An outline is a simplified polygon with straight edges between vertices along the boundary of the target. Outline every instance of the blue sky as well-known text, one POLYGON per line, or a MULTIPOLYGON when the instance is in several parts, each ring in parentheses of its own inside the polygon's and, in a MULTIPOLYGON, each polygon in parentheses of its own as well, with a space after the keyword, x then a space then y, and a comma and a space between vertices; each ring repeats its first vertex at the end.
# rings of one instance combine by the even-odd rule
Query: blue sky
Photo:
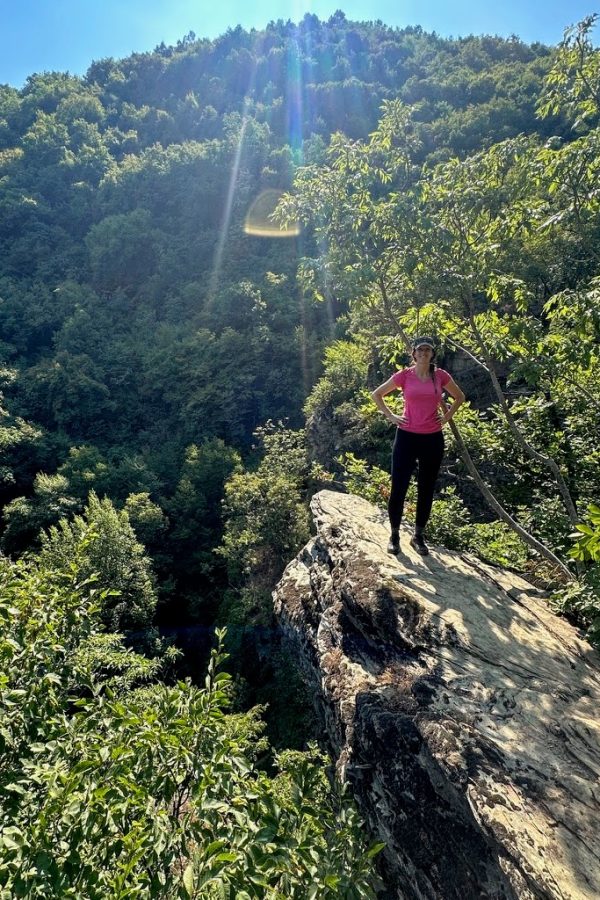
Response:
POLYGON ((506 36, 516 34, 527 42, 539 41, 553 44, 561 39, 564 28, 596 10, 585 0, 495 0, 477 4, 469 0, 335 0, 211 0, 44 0, 0 0, 0 82, 20 87, 30 73, 56 69, 82 75, 92 61, 108 56, 123 57, 134 51, 152 50, 159 42, 174 43, 190 31, 201 37, 213 38, 239 23, 246 28, 263 28, 271 19, 298 20, 308 11, 326 19, 339 8, 352 20, 381 20, 388 25, 401 27, 418 24, 443 36, 488 33, 506 36))

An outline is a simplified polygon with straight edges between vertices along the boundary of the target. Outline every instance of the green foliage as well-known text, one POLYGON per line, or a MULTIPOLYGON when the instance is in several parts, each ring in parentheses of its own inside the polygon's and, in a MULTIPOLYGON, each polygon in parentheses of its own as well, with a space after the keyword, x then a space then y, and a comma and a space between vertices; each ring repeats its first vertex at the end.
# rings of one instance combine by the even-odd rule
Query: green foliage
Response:
POLYGON ((58 469, 58 473, 67 479, 70 494, 83 504, 92 490, 99 496, 109 496, 112 500, 121 504, 131 495, 156 493, 160 484, 159 480, 149 467, 142 455, 127 452, 127 448, 114 447, 108 455, 103 453, 94 445, 71 446, 67 458, 58 469))
POLYGON ((169 523, 160 506, 152 501, 148 492, 130 493, 125 502, 125 511, 137 537, 145 548, 158 547, 163 539, 169 523))
MULTIPOLYGON (((77 672, 83 671, 92 673, 95 686, 99 692, 107 689, 115 696, 120 695, 149 682, 153 682, 160 676, 164 677, 169 673, 169 669, 180 654, 177 650, 171 647, 166 650, 162 658, 149 658, 124 646, 124 635, 104 632, 94 632, 79 644, 74 655, 74 665, 77 672)), ((73 689, 76 693, 80 686, 74 683, 73 689)))
POLYGON ((0 816, 0 886, 5 896, 30 898, 171 897, 216 897, 224 892, 253 897, 304 897, 307 883, 318 885, 317 896, 356 898, 376 896, 371 860, 381 845, 367 849, 355 810, 325 781, 322 757, 296 755, 279 759, 280 773, 273 781, 254 767, 253 752, 259 728, 255 715, 227 716, 229 676, 217 670, 224 657, 219 647, 212 653, 204 688, 182 682, 173 687, 157 684, 129 691, 130 683, 155 674, 134 659, 123 664, 118 638, 102 641, 101 651, 114 673, 97 671, 97 611, 103 599, 80 574, 87 566, 84 539, 66 571, 35 562, 0 565, 0 653, 3 658, 0 741, 2 806, 0 816))
POLYGON ((356 343, 348 341, 338 341, 326 347, 323 364, 324 370, 323 374, 306 401, 305 412, 308 418, 327 410, 330 414, 344 402, 355 396, 359 391, 364 389, 368 368, 367 350, 356 343))
POLYGON ((4 784, 11 781, 10 773, 35 754, 37 743, 43 738, 51 740, 59 724, 57 718, 65 705, 70 684, 77 679, 81 685, 86 685, 86 673, 77 673, 73 653, 82 641, 88 638, 93 628, 93 618, 103 598, 92 583, 80 579, 76 559, 71 570, 63 572, 21 562, 14 564, 1 557, 0 562, 1 591, 0 618, 2 627, 1 648, 2 667, 0 701, 2 705, 2 729, 0 735, 0 747, 3 757, 3 771, 10 774, 4 784))
POLYGON ((271 591, 267 588, 261 586, 250 581, 246 586, 226 589, 219 607, 219 619, 218 624, 226 624, 228 629, 228 647, 231 655, 235 655, 231 642, 232 636, 238 632, 242 634, 245 627, 262 629, 273 627, 273 612, 271 591))
POLYGON ((198 587, 208 585, 222 564, 220 559, 215 553, 215 547, 219 545, 224 529, 222 502, 227 481, 242 468, 239 453, 228 446, 221 440, 215 438, 198 445, 192 445, 186 448, 184 461, 174 495, 166 504, 171 526, 165 546, 170 552, 181 589, 198 591, 198 587))
POLYGON ((249 472, 235 476, 226 484, 225 499, 225 513, 227 520, 223 541, 223 554, 228 561, 232 572, 248 573, 252 570, 266 571, 279 570, 308 537, 308 516, 294 481, 279 473, 270 476, 265 465, 261 472, 249 472))
POLYGON ((526 509, 522 508, 518 511, 519 519, 526 528, 537 535, 559 553, 567 555, 571 542, 569 537, 572 527, 562 505, 559 498, 555 496, 548 496, 548 490, 546 485, 541 484, 532 493, 533 500, 531 508, 526 509))
POLYGON ((140 639, 151 625, 156 602, 151 565, 130 524, 127 512, 116 510, 109 498, 100 499, 92 492, 82 516, 77 516, 70 522, 63 519, 42 535, 40 558, 42 564, 68 567, 74 558, 78 558, 81 576, 90 583, 106 592, 101 611, 101 619, 108 630, 128 632, 140 639))
POLYGON ((26 406, 30 416, 48 426, 66 430, 75 438, 97 436, 106 426, 114 409, 114 403, 110 397, 110 391, 106 383, 104 367, 85 353, 75 354, 60 350, 53 359, 45 359, 30 368, 23 379, 23 388, 26 406))
POLYGON ((432 542, 440 544, 450 549, 467 551, 496 566, 524 572, 528 561, 527 548, 517 535, 502 521, 496 520, 489 522, 473 522, 469 511, 454 487, 447 487, 433 504, 431 517, 426 531, 432 542))
POLYGON ((264 712, 268 737, 273 746, 300 749, 305 747, 310 738, 319 734, 319 724, 315 713, 313 692, 301 670, 285 645, 274 618, 272 592, 272 586, 261 587, 259 573, 251 573, 245 586, 226 590, 219 607, 217 623, 226 625, 227 631, 226 647, 232 661, 230 666, 234 679, 236 708, 245 709, 259 703, 264 712))
POLYGON ((600 649, 600 507, 592 502, 587 509, 587 521, 576 525, 576 532, 570 536, 574 541, 570 554, 573 558, 587 563, 587 568, 582 576, 555 594, 554 601, 557 609, 570 616, 585 629, 586 636, 600 649))
POLYGON ((305 501, 309 471, 303 433, 293 431, 282 424, 269 424, 256 432, 263 454, 256 470, 234 474, 225 486, 225 528, 220 553, 226 561, 230 583, 219 606, 218 621, 229 628, 228 647, 234 660, 238 704, 246 705, 256 703, 267 705, 267 723, 269 735, 276 746, 302 747, 314 730, 314 717, 304 681, 282 647, 274 618, 271 593, 285 566, 300 550, 310 536, 308 512, 305 501))
MULTIPOLYGON (((470 549, 470 540, 474 535, 476 526, 472 524, 470 513, 454 487, 446 487, 440 497, 435 499, 432 508, 431 516, 427 528, 427 535, 431 541, 453 550, 463 550, 470 549)), ((481 540, 479 549, 485 553, 486 546, 485 540, 481 540)), ((415 507, 415 496, 416 492, 411 484, 412 494, 412 506, 415 507)), ((493 526, 501 523, 492 523, 493 526)))
POLYGON ((479 556, 484 560, 497 566, 510 568, 524 572, 528 556, 526 547, 522 540, 502 521, 495 521, 490 523, 475 523, 465 529, 464 533, 465 548, 479 556))
POLYGON ((600 562, 600 507, 594 503, 589 505, 587 513, 589 524, 578 524, 576 527, 578 533, 577 539, 570 555, 574 558, 582 560, 591 560, 595 562, 600 562))
POLYGON ((2 538, 2 549, 8 553, 18 553, 38 542, 41 531, 49 527, 66 515, 70 514, 77 506, 75 499, 69 495, 67 479, 61 474, 49 475, 40 472, 35 478, 32 498, 17 497, 4 508, 3 513, 5 528, 2 538))
POLYGON ((589 34, 597 24, 597 13, 585 18, 576 25, 566 29, 551 68, 544 82, 544 90, 538 102, 538 111, 541 116, 560 113, 566 114, 576 128, 591 119, 597 118, 600 107, 600 55, 593 45, 589 34))
POLYGON ((340 454, 364 455, 372 462, 381 463, 389 454, 389 448, 382 452, 383 434, 389 434, 389 429, 374 412, 367 389, 367 385, 373 360, 367 346, 357 341, 338 340, 326 348, 324 362, 324 372, 314 386, 306 401, 304 409, 307 419, 306 427, 307 439, 312 458, 327 469, 337 472, 340 454))
POLYGON ((386 507, 389 499, 390 489, 390 477, 389 472, 375 466, 371 466, 364 460, 360 459, 351 453, 346 453, 339 461, 343 469, 345 482, 349 492, 357 495, 379 506, 386 507))
POLYGON ((91 228, 86 239, 89 255, 94 287, 101 291, 113 291, 119 289, 134 290, 142 280, 149 278, 155 271, 159 246, 159 234, 152 224, 151 215, 145 210, 136 210, 130 213, 111 216, 96 224, 91 228))
POLYGON ((265 452, 257 470, 234 474, 225 487, 225 512, 226 522, 221 552, 227 561, 231 578, 238 583, 251 573, 264 584, 272 586, 285 565, 307 540, 310 532, 308 515, 301 490, 309 471, 302 433, 288 430, 280 424, 259 432, 265 452))
MULTIPOLYGON (((0 464, 0 497, 3 491, 22 481, 27 470, 27 460, 35 455, 35 449, 42 436, 42 432, 21 418, 12 416, 2 405, 2 395, 0 392, 0 456, 2 460, 0 464)), ((10 383, 17 374, 8 370, 0 371, 0 380, 10 383)))
POLYGON ((600 567, 596 564, 581 579, 573 581, 553 594, 553 604, 556 611, 570 618, 577 626, 582 628, 584 635, 596 648, 600 649, 600 567))

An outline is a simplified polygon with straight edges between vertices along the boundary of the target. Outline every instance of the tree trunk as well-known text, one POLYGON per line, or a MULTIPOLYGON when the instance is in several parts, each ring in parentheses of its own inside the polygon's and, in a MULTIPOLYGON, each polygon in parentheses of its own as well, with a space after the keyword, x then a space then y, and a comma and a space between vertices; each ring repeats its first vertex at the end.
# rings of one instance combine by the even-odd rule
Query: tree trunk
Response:
POLYGON ((504 509, 483 480, 474 463, 455 423, 452 420, 449 424, 458 446, 461 458, 489 506, 496 512, 500 519, 506 523, 525 543, 554 565, 569 581, 573 581, 573 574, 561 560, 548 548, 527 531, 504 509))
POLYGON ((482 336, 475 321, 472 311, 469 317, 472 330, 478 342, 488 370, 493 387, 511 432, 519 445, 527 454, 530 458, 549 469, 555 476, 571 525, 575 526, 579 521, 579 517, 568 487, 558 465, 555 460, 537 451, 527 441, 513 416, 497 376, 493 360, 486 347, 482 336))

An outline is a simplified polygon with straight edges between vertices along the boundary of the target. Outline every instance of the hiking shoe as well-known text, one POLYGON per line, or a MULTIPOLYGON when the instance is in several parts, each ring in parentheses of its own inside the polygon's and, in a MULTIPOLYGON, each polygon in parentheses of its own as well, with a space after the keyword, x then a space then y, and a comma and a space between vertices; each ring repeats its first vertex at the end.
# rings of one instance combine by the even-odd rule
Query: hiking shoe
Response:
POLYGON ((418 554, 422 556, 426 556, 429 554, 429 550, 426 544, 422 535, 413 535, 410 541, 410 545, 418 554))
POLYGON ((389 542, 387 548, 387 552, 391 554, 397 555, 400 551, 400 539, 398 531, 392 531, 389 542))

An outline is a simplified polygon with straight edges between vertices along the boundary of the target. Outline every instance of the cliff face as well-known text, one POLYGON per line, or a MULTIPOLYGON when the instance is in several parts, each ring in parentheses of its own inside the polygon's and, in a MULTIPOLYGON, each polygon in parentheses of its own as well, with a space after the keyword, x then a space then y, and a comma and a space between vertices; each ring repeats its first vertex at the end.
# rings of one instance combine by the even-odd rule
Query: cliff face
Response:
POLYGON ((322 491, 312 501, 318 534, 287 568, 274 596, 277 614, 310 682, 333 750, 373 830, 387 845, 383 862, 390 898, 587 898, 600 898, 600 658, 567 624, 550 613, 540 593, 522 579, 461 554, 433 549, 429 558, 418 558, 402 533, 402 551, 397 559, 386 554, 388 531, 383 513, 357 497, 322 491))

